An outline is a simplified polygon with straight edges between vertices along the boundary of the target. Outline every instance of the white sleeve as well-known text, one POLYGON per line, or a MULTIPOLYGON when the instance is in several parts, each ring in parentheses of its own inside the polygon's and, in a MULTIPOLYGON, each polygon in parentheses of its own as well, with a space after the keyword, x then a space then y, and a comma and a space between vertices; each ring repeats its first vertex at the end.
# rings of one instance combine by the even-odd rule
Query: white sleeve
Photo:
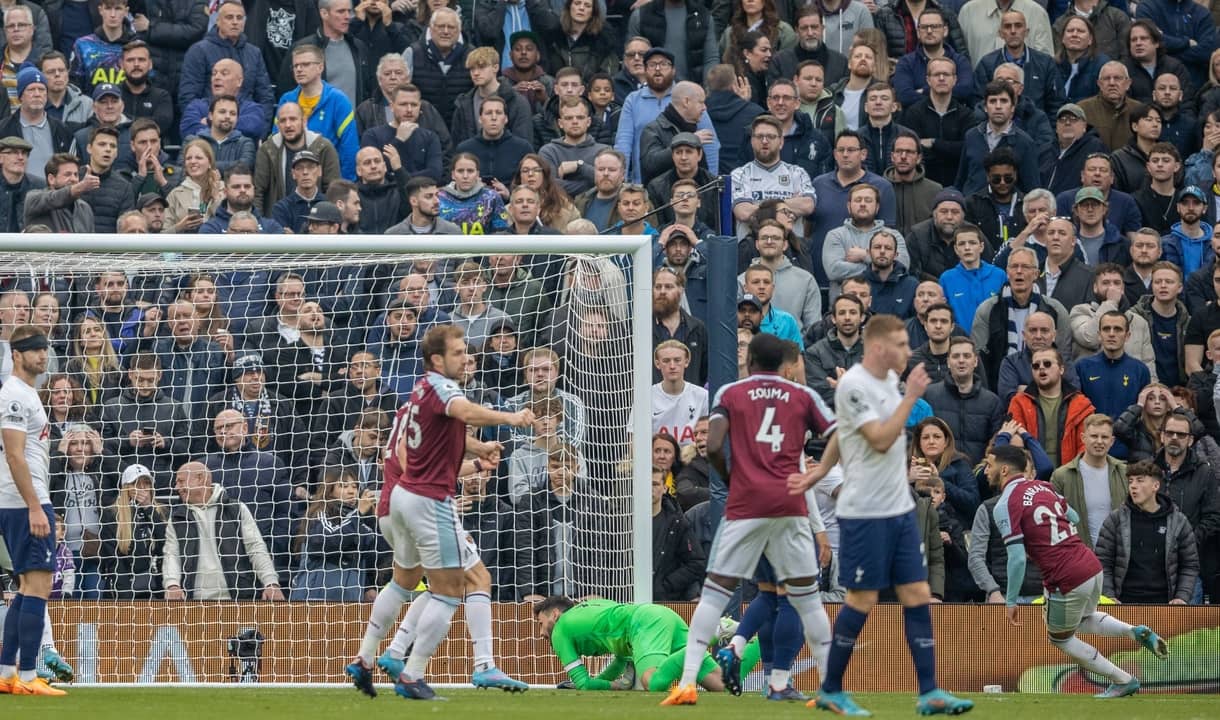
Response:
POLYGON ((244 548, 249 559, 264 588, 270 585, 279 585, 279 579, 264 540, 253 516, 245 503, 240 503, 241 523, 241 529, 244 548))
POLYGON ((826 529, 816 497, 816 491, 812 488, 805 491, 805 500, 807 504, 807 510, 812 530, 815 534, 825 532, 826 529))

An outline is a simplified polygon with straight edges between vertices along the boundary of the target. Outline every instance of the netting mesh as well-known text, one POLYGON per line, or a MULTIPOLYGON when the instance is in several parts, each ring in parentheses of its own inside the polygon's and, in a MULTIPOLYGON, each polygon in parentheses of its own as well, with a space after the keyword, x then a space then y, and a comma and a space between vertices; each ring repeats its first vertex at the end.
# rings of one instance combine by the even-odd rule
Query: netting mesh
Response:
MULTIPOLYGON (((391 552, 376 528, 386 442, 395 413, 425 369, 418 345, 429 328, 450 322, 466 332, 470 355, 459 383, 473 402, 504 410, 531 408, 540 419, 532 428, 491 427, 476 432, 504 445, 500 464, 460 479, 462 519, 492 576, 494 601, 515 602, 556 593, 630 600, 633 582, 628 418, 632 399, 631 264, 627 255, 334 254, 104 253, 0 253, 0 318, 8 328, 27 322, 43 327, 53 339, 48 373, 38 383, 51 424, 49 488, 63 527, 56 595, 132 606, 138 635, 142 601, 170 599, 237 601, 223 616, 255 627, 268 640, 300 639, 302 611, 266 611, 274 582, 289 602, 343 603, 369 600, 391 575, 391 552), (188 462, 203 463, 211 489, 192 490, 179 471, 188 462)), ((328 642, 309 646, 333 657, 312 657, 308 670, 337 673, 359 644, 364 611, 344 611, 344 622, 310 623, 328 642)), ((195 643, 220 649, 235 632, 232 622, 209 623, 212 612, 183 611, 195 643)), ((445 649, 453 658, 433 667, 437 682, 466 681, 464 625, 455 624, 445 649)), ((94 681, 132 681, 145 657, 133 644, 131 658, 107 658, 94 681)), ((263 681, 300 681, 301 676, 264 676, 263 681)))

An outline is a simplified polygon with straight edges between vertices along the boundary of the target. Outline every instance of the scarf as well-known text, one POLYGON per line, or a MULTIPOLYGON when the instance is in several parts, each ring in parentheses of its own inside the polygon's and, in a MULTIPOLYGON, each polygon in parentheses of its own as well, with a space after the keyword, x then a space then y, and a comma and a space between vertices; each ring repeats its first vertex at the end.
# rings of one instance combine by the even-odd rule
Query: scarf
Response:
POLYGON ((258 398, 253 401, 248 401, 243 398, 235 385, 231 391, 229 405, 247 418, 249 439, 255 447, 264 451, 270 444, 271 435, 270 431, 271 419, 273 414, 270 400, 265 386, 261 391, 258 398))
POLYGON ((1024 323, 1030 313, 1036 311, 1041 304, 1041 298, 1036 287, 1033 288, 1029 301, 1026 305, 1020 306, 1012 295, 1011 287, 1006 284, 1001 291, 1001 298, 1007 308, 1007 340, 1008 354, 1024 349, 1024 343, 1022 333, 1024 323))
POLYGON ((685 132, 694 133, 697 129, 697 123, 691 123, 686 121, 677 110, 675 106, 671 102, 661 113, 672 122, 678 128, 680 132, 685 132))

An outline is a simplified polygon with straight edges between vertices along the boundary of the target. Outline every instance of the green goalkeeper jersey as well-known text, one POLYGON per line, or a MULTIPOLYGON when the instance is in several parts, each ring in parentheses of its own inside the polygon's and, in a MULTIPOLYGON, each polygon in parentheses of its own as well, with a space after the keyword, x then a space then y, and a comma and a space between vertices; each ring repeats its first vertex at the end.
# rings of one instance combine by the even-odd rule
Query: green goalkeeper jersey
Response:
POLYGON ((622 672, 622 663, 617 660, 630 658, 632 654, 630 635, 635 614, 643 605, 623 604, 603 599, 592 599, 580 603, 563 613, 553 627, 551 638, 552 647, 570 678, 578 689, 609 689, 611 678, 590 678, 582 660, 584 656, 614 655, 616 660, 612 665, 622 672))

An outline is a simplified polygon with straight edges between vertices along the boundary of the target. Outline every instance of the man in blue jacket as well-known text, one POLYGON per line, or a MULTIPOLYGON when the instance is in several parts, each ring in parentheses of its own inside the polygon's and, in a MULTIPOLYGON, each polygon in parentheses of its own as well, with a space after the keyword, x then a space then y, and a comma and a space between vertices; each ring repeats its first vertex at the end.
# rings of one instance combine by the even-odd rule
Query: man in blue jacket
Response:
POLYGON ((244 33, 246 13, 241 0, 222 0, 215 15, 216 23, 203 39, 192 45, 184 57, 178 82, 178 107, 184 108, 198 98, 207 98, 213 68, 220 59, 233 59, 243 68, 245 80, 241 88, 266 109, 265 117, 271 117, 275 99, 269 74, 259 49, 248 42, 244 33))
POLYGON ((1169 55, 1178 59, 1190 70, 1194 84, 1200 87, 1208 81, 1210 56, 1217 46, 1217 32, 1215 23, 1208 9, 1192 0, 1142 0, 1136 9, 1135 17, 1151 19, 1163 33, 1163 46, 1169 55))
POLYGON ((994 140, 997 146, 1010 147, 1018 161, 1018 183, 1021 190, 1027 192, 1041 185, 1038 148, 1030 136, 1015 126, 1013 120, 1016 108, 1017 96, 1014 89, 1006 83, 993 81, 987 85, 984 94, 984 104, 987 121, 969 130, 965 136, 958 174, 955 184, 964 195, 971 195, 987 187, 983 158, 993 149, 989 140, 994 140))
MULTIPOLYGON (((1121 310, 1109 310, 1101 315, 1098 321, 1098 332, 1101 348, 1099 353, 1082 358, 1076 362, 1076 370, 1081 390, 1092 403, 1097 411, 1115 419, 1131 405, 1137 403, 1141 392, 1151 381, 1151 374, 1147 365, 1126 353, 1125 344, 1129 336, 1129 319, 1121 310)), ((1121 449, 1122 456, 1126 455, 1126 449, 1117 444, 1121 449)))
POLYGON ((959 52, 945 44, 949 29, 944 11, 931 5, 920 13, 917 25, 918 45, 914 50, 898 59, 892 80, 898 100, 903 106, 912 105, 928 94, 927 65, 930 58, 945 57, 955 63, 957 78, 951 95, 960 101, 969 104, 975 98, 975 83, 969 57, 963 51, 959 52))
POLYGON ((355 158, 359 148, 359 142, 352 101, 339 90, 322 79, 325 68, 325 56, 320 48, 310 45, 299 45, 292 50, 291 60, 293 74, 298 86, 280 97, 279 106, 289 101, 300 105, 306 116, 308 128, 329 140, 338 152, 342 178, 356 182, 355 158))

